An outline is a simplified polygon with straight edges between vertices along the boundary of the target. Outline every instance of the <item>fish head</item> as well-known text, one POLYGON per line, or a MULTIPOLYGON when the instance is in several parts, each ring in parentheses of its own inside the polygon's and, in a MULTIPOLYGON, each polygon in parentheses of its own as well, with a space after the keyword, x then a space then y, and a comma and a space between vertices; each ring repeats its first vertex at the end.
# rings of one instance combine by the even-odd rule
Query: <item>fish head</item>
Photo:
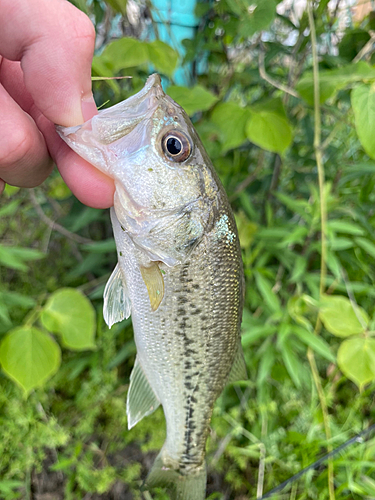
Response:
POLYGON ((69 146, 94 166, 115 180, 117 195, 115 201, 116 212, 128 211, 139 217, 141 213, 148 216, 166 211, 176 210, 206 195, 206 189, 213 188, 208 165, 210 161, 190 120, 183 109, 164 93, 159 76, 155 74, 149 77, 143 89, 132 97, 110 108, 104 110, 82 125, 75 127, 57 127, 58 133, 69 146), (119 205, 123 203, 123 211, 119 205))
POLYGON ((94 166, 114 179, 116 188, 114 200, 114 209, 121 228, 131 236, 135 244, 143 249, 152 260, 160 260, 171 266, 182 261, 202 237, 210 215, 210 210, 218 191, 218 182, 209 158, 189 118, 181 107, 163 92, 159 75, 150 75, 142 91, 110 108, 104 110, 80 126, 67 128, 57 127, 58 133, 71 148, 94 166))

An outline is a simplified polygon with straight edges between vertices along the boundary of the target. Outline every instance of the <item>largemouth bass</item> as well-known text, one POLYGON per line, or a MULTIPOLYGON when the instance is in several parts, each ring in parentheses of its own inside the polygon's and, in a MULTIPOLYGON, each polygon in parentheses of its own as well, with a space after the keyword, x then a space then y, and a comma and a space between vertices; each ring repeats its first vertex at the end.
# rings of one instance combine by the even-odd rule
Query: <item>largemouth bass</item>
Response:
POLYGON ((166 440, 146 480, 147 487, 164 486, 171 487, 179 500, 200 500, 205 498, 206 482, 205 448, 214 404, 226 383, 247 377, 240 339, 240 327, 243 303, 243 270, 237 229, 225 191, 191 122, 183 109, 164 93, 158 75, 151 75, 140 92, 121 103, 103 111, 81 126, 67 128, 57 127, 59 134, 70 147, 97 168, 114 179, 116 188, 111 217, 118 255, 118 263, 106 286, 104 297, 104 318, 109 326, 132 315, 137 354, 127 398, 128 425, 129 429, 161 404, 166 418, 167 434, 166 440))

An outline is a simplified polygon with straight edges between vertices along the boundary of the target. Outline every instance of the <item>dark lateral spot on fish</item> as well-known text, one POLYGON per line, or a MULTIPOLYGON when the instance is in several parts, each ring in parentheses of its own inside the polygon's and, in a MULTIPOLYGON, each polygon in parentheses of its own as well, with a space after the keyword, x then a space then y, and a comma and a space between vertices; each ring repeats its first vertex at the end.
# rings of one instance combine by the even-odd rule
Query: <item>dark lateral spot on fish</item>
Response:
POLYGON ((189 361, 185 361, 185 369, 188 370, 191 368, 191 362, 189 361))
POLYGON ((186 311, 183 307, 179 307, 177 311, 178 314, 182 316, 186 315, 186 311))
POLYGON ((193 385, 189 382, 185 382, 185 384, 184 384, 186 389, 190 390, 193 389, 193 385))
POLYGON ((188 356, 193 355, 197 353, 192 349, 188 348, 187 350, 186 348, 185 355, 188 356))
POLYGON ((209 319, 206 315, 202 315, 201 318, 202 321, 207 321, 209 319))
POLYGON ((199 284, 194 284, 191 286, 195 289, 199 289, 200 288, 199 284))
POLYGON ((197 403, 197 399, 193 396, 191 396, 190 401, 193 403, 197 403))
POLYGON ((184 296, 178 296, 177 301, 179 305, 184 304, 188 301, 186 297, 184 296))

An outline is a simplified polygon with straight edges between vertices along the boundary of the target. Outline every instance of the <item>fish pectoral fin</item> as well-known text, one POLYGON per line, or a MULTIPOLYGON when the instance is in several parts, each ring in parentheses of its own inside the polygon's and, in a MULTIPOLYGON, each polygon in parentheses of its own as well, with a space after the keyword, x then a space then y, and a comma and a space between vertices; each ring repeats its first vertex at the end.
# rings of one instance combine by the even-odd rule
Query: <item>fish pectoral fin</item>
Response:
POLYGON ((130 376, 130 384, 127 396, 127 407, 128 429, 130 429, 136 425, 143 417, 151 414, 157 409, 160 403, 149 383, 137 358, 130 376))
POLYGON ((108 281, 105 288, 103 297, 104 299, 103 311, 104 319, 109 328, 114 324, 128 318, 131 313, 131 304, 126 285, 122 276, 119 264, 117 264, 108 281))
POLYGON ((237 350, 231 370, 228 377, 227 384, 242 380, 246 380, 248 378, 245 360, 240 338, 239 337, 238 343, 237 350))
POLYGON ((156 262, 152 262, 150 266, 140 266, 140 271, 148 292, 152 311, 156 311, 158 308, 164 296, 164 281, 163 276, 159 267, 156 262))

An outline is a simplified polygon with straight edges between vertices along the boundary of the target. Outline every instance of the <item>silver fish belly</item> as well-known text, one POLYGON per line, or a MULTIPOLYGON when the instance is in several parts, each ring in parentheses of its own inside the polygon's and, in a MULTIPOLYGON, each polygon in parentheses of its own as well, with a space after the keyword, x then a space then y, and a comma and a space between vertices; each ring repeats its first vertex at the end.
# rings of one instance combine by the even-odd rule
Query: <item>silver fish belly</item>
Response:
POLYGON ((60 135, 75 151, 115 180, 116 190, 111 216, 118 254, 118 263, 107 285, 104 296, 104 316, 109 326, 132 314, 137 356, 128 393, 127 408, 129 429, 162 404, 167 424, 167 438, 146 481, 147 486, 169 486, 179 500, 200 500, 205 498, 206 480, 205 447, 214 404, 226 383, 247 377, 240 339, 240 327, 243 303, 243 273, 240 247, 235 222, 226 194, 186 113, 164 93, 158 75, 152 75, 139 93, 125 101, 104 111, 80 127, 57 128, 60 135))

